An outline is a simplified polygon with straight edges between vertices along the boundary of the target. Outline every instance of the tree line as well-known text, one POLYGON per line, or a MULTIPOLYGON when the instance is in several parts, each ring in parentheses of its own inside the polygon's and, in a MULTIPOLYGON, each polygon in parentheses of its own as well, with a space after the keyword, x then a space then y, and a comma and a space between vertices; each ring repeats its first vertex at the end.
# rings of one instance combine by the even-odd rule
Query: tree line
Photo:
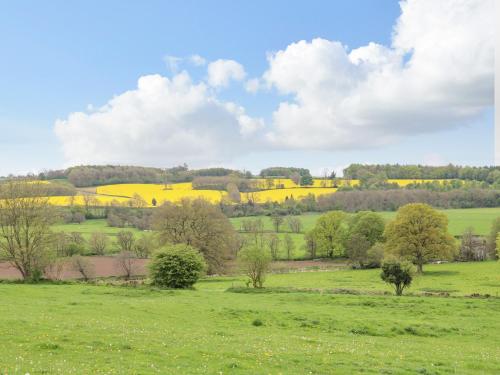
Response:
POLYGON ((101 185, 125 183, 150 183, 167 184, 182 182, 191 182, 195 177, 204 176, 222 176, 235 175, 241 177, 251 177, 250 173, 224 168, 209 168, 205 169, 191 170, 185 165, 165 169, 159 168, 135 166, 97 165, 93 166, 75 166, 64 170, 46 171, 41 173, 36 177, 42 180, 67 179, 70 183, 77 187, 97 186, 101 185))
POLYGON ((500 167, 496 166, 484 166, 480 167, 460 166, 451 164, 443 166, 407 165, 394 164, 376 165, 352 164, 343 170, 344 178, 355 179, 363 179, 372 176, 381 175, 387 179, 457 179, 483 181, 493 183, 500 179, 500 167))

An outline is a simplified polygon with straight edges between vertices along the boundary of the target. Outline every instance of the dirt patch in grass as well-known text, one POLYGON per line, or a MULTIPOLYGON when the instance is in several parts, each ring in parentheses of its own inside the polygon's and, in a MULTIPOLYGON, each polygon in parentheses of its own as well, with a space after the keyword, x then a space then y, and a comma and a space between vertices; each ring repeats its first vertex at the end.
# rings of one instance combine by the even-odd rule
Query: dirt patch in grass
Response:
MULTIPOLYGON (((86 257, 93 266, 96 278, 107 277, 118 277, 123 275, 123 272, 117 262, 116 258, 112 256, 90 256, 86 257)), ((17 269, 7 262, 0 262, 0 279, 7 279, 12 280, 21 279, 21 275, 17 269)), ((56 279, 65 280, 78 279, 82 277, 78 272, 72 269, 71 261, 69 258, 59 275, 56 279)), ((147 274, 147 267, 148 259, 134 259, 134 270, 133 275, 139 276, 147 274)))

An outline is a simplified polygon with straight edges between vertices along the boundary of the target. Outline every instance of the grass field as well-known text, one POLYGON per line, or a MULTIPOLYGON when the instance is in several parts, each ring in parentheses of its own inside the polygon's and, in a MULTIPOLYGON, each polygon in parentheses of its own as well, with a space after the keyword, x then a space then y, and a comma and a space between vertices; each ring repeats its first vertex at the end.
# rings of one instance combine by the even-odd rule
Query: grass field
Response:
MULTIPOLYGON (((107 234, 110 238, 113 243, 117 233, 124 230, 133 232, 137 238, 143 232, 135 228, 130 227, 124 228, 112 227, 108 226, 105 219, 94 219, 92 220, 87 220, 80 224, 76 223, 66 224, 60 224, 52 226, 52 230, 56 232, 68 232, 66 233, 76 232, 81 233, 84 239, 88 240, 92 233, 98 232, 107 234)), ((106 252, 112 252, 118 249, 114 249, 112 242, 106 252)), ((91 251, 90 250, 87 245, 87 251, 91 251)))
MULTIPOLYGON (((443 210, 447 215, 449 219, 449 230, 452 235, 461 235, 468 226, 474 227, 476 233, 482 235, 488 234, 490 230, 491 224, 495 218, 500 217, 500 208, 481 208, 477 209, 463 209, 443 210)), ((83 234, 84 238, 88 239, 93 232, 102 232, 114 237, 118 231, 129 230, 140 236, 141 231, 134 228, 119 228, 109 227, 104 219, 97 220, 88 220, 82 224, 62 224, 53 226, 53 230, 57 231, 74 232, 79 232, 83 234)), ((230 219, 235 229, 240 230, 242 225, 242 221, 252 219, 261 218, 264 225, 265 230, 270 233, 274 231, 271 219, 265 215, 258 217, 234 218, 230 219)), ((303 233, 297 234, 293 233, 289 233, 294 241, 295 247, 293 258, 298 259, 304 258, 306 254, 304 247, 304 242, 303 233)), ((320 214, 313 213, 298 216, 303 225, 303 232, 307 231, 313 228, 317 219, 320 214)), ((281 240, 281 247, 279 251, 279 259, 286 259, 285 251, 283 247, 285 233, 290 231, 285 222, 282 226, 278 235, 281 240)), ((387 220, 394 218, 396 212, 379 212, 387 220)))
MULTIPOLYGON (((449 222, 449 230, 452 235, 461 235, 467 227, 472 226, 476 234, 481 235, 485 235, 489 233, 493 220, 500 216, 500 208, 474 208, 472 209, 458 209, 440 210, 448 216, 449 222)), ((317 219, 320 214, 316 213, 306 214, 297 217, 303 222, 304 232, 313 228, 317 219)), ((266 230, 273 231, 272 220, 266 216, 259 216, 263 221, 266 230)), ((396 212, 379 212, 387 221, 395 218, 396 212)), ((232 218, 231 221, 236 228, 241 228, 241 221, 253 218, 232 218)), ((285 222, 282 226, 283 232, 288 230, 285 222)))
MULTIPOLYGON (((239 283, 240 279, 206 279, 196 285, 196 290, 178 291, 84 285, 38 285, 0 284, 0 317, 0 373, 17 374, 167 374, 345 374, 362 373, 411 374, 497 374, 500 370, 500 298, 424 297, 376 295, 349 295, 312 292, 279 293, 271 289, 258 293, 235 293, 224 291, 227 286, 239 283)), ((482 292, 499 289, 499 263, 490 263, 432 265, 419 284, 440 288, 444 283, 459 291, 454 294, 467 294, 472 291, 482 292)), ((368 282, 377 290, 387 290, 380 280, 375 280, 376 271, 340 271, 273 275, 269 277, 268 286, 335 288, 340 286, 366 288, 368 282)))

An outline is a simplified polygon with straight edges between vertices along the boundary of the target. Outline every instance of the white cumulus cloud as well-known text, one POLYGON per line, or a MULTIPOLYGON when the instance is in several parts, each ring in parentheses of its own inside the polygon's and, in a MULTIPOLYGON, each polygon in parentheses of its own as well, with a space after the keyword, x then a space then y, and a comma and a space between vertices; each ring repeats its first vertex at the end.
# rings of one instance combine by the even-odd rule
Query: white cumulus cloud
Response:
POLYGON ((351 50, 341 43, 318 38, 311 41, 300 41, 272 54, 269 58, 269 68, 263 77, 268 86, 274 87, 281 93, 291 95, 293 99, 281 103, 273 115, 273 128, 268 134, 268 139, 276 146, 310 149, 340 149, 382 145, 406 135, 429 132, 461 125, 493 103, 494 51, 494 36, 493 1, 489 0, 409 0, 401 2, 402 13, 394 28, 391 47, 373 43, 351 50))
POLYGON ((106 105, 92 112, 80 112, 72 113, 64 120, 56 120, 55 131, 61 141, 68 164, 111 163, 123 164, 127 163, 148 165, 169 166, 185 162, 195 165, 205 165, 223 161, 245 151, 246 147, 242 140, 260 127, 260 120, 255 120, 245 114, 244 109, 234 104, 220 101, 214 98, 204 83, 194 84, 187 73, 183 72, 170 79, 159 75, 147 75, 139 78, 137 88, 123 93, 111 99, 106 105))
POLYGON ((216 87, 227 87, 232 80, 237 81, 241 81, 246 78, 246 73, 244 67, 236 61, 232 60, 221 59, 211 62, 208 66, 208 82, 211 86, 216 87))

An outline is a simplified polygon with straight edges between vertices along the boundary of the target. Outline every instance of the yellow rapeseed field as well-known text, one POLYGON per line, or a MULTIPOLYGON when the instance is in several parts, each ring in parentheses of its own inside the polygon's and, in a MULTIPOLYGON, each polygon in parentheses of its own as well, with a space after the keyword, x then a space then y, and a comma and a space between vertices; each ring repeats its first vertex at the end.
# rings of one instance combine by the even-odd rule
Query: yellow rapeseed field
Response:
MULTIPOLYGON (((228 200, 227 192, 215 190, 194 190, 191 182, 165 185, 161 184, 121 184, 100 186, 95 189, 97 194, 91 196, 101 205, 127 205, 135 195, 141 196, 147 206, 152 206, 153 198, 156 199, 157 205, 161 205, 164 201, 178 202, 184 199, 193 199, 202 198, 214 203, 219 203, 222 199, 228 200)), ((257 179, 260 188, 265 190, 249 193, 241 193, 241 202, 252 201, 256 203, 275 202, 283 202, 288 198, 301 199, 312 193, 315 197, 333 193, 337 191, 331 180, 314 178, 312 187, 301 187, 297 185, 290 179, 277 179, 257 179), (285 187, 278 189, 279 185, 285 187)), ((67 206, 72 204, 79 205, 85 205, 85 199, 83 195, 78 195, 73 197, 68 196, 50 197, 49 202, 55 205, 67 206)), ((441 183, 447 180, 413 179, 388 179, 389 183, 396 183, 402 187, 415 183, 423 183, 437 181, 441 183)), ((359 180, 349 180, 337 179, 338 186, 354 186, 359 185, 359 180)))
POLYGON ((81 205, 85 205, 85 198, 92 206, 93 205, 121 205, 126 204, 129 200, 129 198, 98 195, 88 195, 87 198, 82 195, 76 195, 74 196, 55 196, 49 197, 49 203, 55 205, 60 206, 81 205))
POLYGON ((251 200, 255 203, 278 202, 284 202, 288 198, 292 198, 298 200, 312 194, 316 197, 322 195, 335 193, 337 189, 333 188, 319 188, 311 187, 309 188, 296 188, 265 190, 256 192, 248 193, 241 193, 241 198, 242 202, 247 202, 251 200))
POLYGON ((446 181, 450 181, 449 180, 439 179, 388 179, 387 182, 390 183, 397 183, 400 187, 404 187, 410 184, 420 184, 425 183, 438 182, 441 184, 446 181))
POLYGON ((143 198, 150 207, 154 197, 159 205, 166 201, 174 202, 178 202, 184 199, 192 199, 203 198, 213 203, 219 203, 223 197, 227 195, 226 191, 208 190, 193 190, 191 183, 170 184, 166 190, 164 184, 126 184, 108 185, 97 187, 96 191, 99 194, 132 198, 136 194, 143 198))

